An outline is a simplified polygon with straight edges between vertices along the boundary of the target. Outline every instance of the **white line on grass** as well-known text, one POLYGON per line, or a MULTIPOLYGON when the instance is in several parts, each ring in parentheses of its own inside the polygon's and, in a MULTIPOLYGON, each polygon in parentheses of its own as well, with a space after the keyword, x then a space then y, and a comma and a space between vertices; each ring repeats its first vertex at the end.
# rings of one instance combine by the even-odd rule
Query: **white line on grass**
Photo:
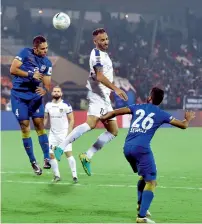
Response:
MULTIPOLYGON (((134 185, 115 184, 97 184, 93 185, 89 184, 78 184, 80 183, 75 184, 68 182, 57 182, 59 183, 55 183, 55 185, 72 185, 80 187, 88 187, 95 186, 99 187, 114 188, 136 188, 136 186, 134 185)), ((21 181, 5 180, 6 181, 2 181, 2 183, 6 183, 25 184, 48 185, 52 185, 54 184, 50 182, 34 181, 21 181)), ((194 187, 185 187, 169 186, 170 187, 162 186, 158 186, 158 188, 163 189, 176 189, 193 190, 202 190, 202 188, 194 187)))
MULTIPOLYGON (((134 176, 134 174, 123 174, 117 173, 119 174, 113 173, 92 173, 92 175, 107 176, 123 176, 127 177, 134 176)), ((33 172, 20 171, 16 172, 18 171, 1 171, 0 173, 3 174, 32 174, 33 172)), ((170 176, 172 177, 164 176, 157 176, 160 178, 176 179, 189 179, 188 177, 182 176, 170 176)), ((86 173, 77 173, 80 175, 86 175, 86 173)), ((51 174, 52 176, 52 172, 47 172, 46 170, 46 174, 51 174)), ((196 179, 202 179, 200 178, 193 178, 196 179)))

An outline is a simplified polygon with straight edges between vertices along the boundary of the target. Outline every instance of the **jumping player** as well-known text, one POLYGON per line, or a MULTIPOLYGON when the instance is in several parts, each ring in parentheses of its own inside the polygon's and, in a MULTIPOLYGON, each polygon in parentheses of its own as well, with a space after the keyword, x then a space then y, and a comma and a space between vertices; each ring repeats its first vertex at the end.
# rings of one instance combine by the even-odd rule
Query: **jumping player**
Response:
POLYGON ((30 117, 32 118, 38 137, 38 139, 44 155, 44 169, 50 169, 49 158, 49 147, 48 138, 45 131, 43 122, 44 116, 44 107, 42 103, 42 99, 45 94, 49 91, 51 83, 52 65, 51 61, 46 57, 48 50, 48 44, 46 40, 43 36, 36 36, 33 40, 33 48, 25 48, 20 51, 13 61, 10 68, 10 72, 13 77, 13 87, 11 93, 11 98, 12 110, 17 119, 19 123, 21 128, 23 145, 31 163, 34 172, 38 175, 42 175, 42 170, 38 164, 34 155, 33 148, 32 140, 30 136, 30 117))
MULTIPOLYGON (((54 152, 57 160, 59 160, 66 146, 71 143, 77 139, 82 135, 87 132, 95 128, 100 119, 100 117, 108 112, 113 110, 111 105, 110 96, 111 91, 114 91, 122 100, 127 100, 127 96, 125 92, 118 88, 113 84, 113 69, 112 62, 107 52, 109 44, 109 40, 108 36, 106 32, 102 27, 93 31, 93 40, 96 48, 91 51, 89 64, 90 66, 90 73, 89 78, 87 83, 89 104, 87 120, 85 123, 80 125, 75 128, 59 146, 55 148, 54 152)), ((85 171, 89 177, 91 174, 90 161, 94 154, 99 150, 107 143, 116 137, 118 133, 118 128, 116 118, 112 118, 104 125, 107 130, 99 136, 97 140, 87 152, 83 153, 79 156, 85 171)))

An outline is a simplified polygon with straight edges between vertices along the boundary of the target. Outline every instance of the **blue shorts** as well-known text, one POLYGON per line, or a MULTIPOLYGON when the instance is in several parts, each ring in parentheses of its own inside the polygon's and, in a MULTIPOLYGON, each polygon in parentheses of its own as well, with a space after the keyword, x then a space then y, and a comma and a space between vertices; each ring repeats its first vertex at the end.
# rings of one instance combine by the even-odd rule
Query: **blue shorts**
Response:
POLYGON ((141 146, 135 146, 129 145, 131 146, 125 146, 124 149, 124 154, 127 160, 130 164, 132 168, 135 173, 138 173, 138 175, 143 177, 145 181, 147 181, 156 180, 157 172, 156 166, 153 154, 150 148, 144 148, 141 146))
POLYGON ((12 111, 16 117, 18 121, 28 120, 31 118, 29 117, 36 118, 43 118, 44 116, 44 107, 42 101, 42 97, 37 97, 30 100, 26 100, 18 97, 12 94, 11 95, 11 99, 12 111))

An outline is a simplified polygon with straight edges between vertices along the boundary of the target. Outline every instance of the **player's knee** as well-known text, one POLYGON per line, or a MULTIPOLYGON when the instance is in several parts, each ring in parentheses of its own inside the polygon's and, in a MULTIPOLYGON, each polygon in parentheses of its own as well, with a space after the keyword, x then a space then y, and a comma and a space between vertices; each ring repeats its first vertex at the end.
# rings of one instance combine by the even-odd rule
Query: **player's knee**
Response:
POLYGON ((35 118, 34 120, 33 118, 34 127, 35 125, 35 130, 38 131, 44 130, 44 122, 42 118, 35 118))
POLYGON ((152 180, 150 181, 146 181, 146 184, 144 190, 154 191, 157 185, 157 184, 156 180, 152 180))
POLYGON ((67 158, 71 157, 73 155, 72 152, 73 151, 69 151, 65 152, 65 154, 67 158))
POLYGON ((55 159, 55 157, 53 153, 48 154, 50 155, 50 159, 55 159))
POLYGON ((118 134, 118 129, 116 130, 114 130, 110 132, 110 133, 116 137, 118 134))
POLYGON ((91 129, 91 130, 95 128, 96 127, 96 123, 92 121, 87 121, 89 122, 86 122, 89 126, 91 129))
POLYGON ((39 124, 35 124, 35 128, 37 132, 43 130, 44 130, 44 124, 42 123, 37 123, 39 124))
POLYGON ((29 135, 30 133, 30 126, 28 122, 20 122, 21 131, 23 135, 29 135))

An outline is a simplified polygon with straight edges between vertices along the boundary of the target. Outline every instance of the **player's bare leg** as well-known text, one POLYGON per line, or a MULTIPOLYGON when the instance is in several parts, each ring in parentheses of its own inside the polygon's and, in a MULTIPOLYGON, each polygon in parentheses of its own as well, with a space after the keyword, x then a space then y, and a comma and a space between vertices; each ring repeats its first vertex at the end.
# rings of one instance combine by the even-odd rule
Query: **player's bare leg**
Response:
POLYGON ((154 193, 153 193, 155 189, 157 184, 156 180, 152 180, 150 181, 145 181, 146 183, 144 190, 142 194, 142 199, 138 216, 136 220, 137 223, 156 223, 153 220, 146 218, 147 212, 150 206, 154 196, 154 193))
POLYGON ((22 135, 23 144, 27 154, 28 155, 33 169, 35 173, 35 174, 40 175, 42 174, 42 170, 41 169, 37 163, 34 155, 33 148, 32 140, 30 136, 30 122, 29 120, 19 121, 20 124, 22 135))
POLYGON ((69 166, 71 170, 73 181, 75 183, 79 182, 78 181, 76 166, 76 161, 72 153, 72 151, 69 151, 65 152, 65 154, 69 164, 69 166))
POLYGON ((69 144, 73 142, 80 137, 85 133, 95 128, 97 123, 99 120, 99 118, 95 116, 91 116, 91 115, 87 117, 87 122, 80 125, 73 129, 73 130, 66 138, 58 147, 55 147, 54 153, 57 160, 60 161, 61 157, 62 153, 63 155, 64 150, 69 144))
POLYGON ((49 153, 49 143, 48 139, 44 126, 44 119, 42 118, 33 118, 33 122, 35 127, 36 132, 37 132, 39 142, 43 152, 44 156, 44 164, 43 168, 46 169, 50 169, 51 167, 51 166, 49 162, 50 158, 49 153))
POLYGON ((80 154, 80 156, 79 156, 82 163, 84 169, 87 174, 87 175, 91 176, 90 161, 95 153, 99 151, 105 144, 109 142, 117 136, 118 132, 118 126, 116 120, 109 120, 108 122, 104 124, 104 125, 107 130, 99 136, 97 140, 87 152, 85 153, 80 154))
POLYGON ((116 120, 110 120, 106 123, 104 123, 104 125, 107 131, 106 131, 99 136, 97 140, 92 146, 86 153, 88 158, 91 159, 95 153, 99 151, 105 144, 109 142, 113 139, 118 135, 118 126, 116 120))

